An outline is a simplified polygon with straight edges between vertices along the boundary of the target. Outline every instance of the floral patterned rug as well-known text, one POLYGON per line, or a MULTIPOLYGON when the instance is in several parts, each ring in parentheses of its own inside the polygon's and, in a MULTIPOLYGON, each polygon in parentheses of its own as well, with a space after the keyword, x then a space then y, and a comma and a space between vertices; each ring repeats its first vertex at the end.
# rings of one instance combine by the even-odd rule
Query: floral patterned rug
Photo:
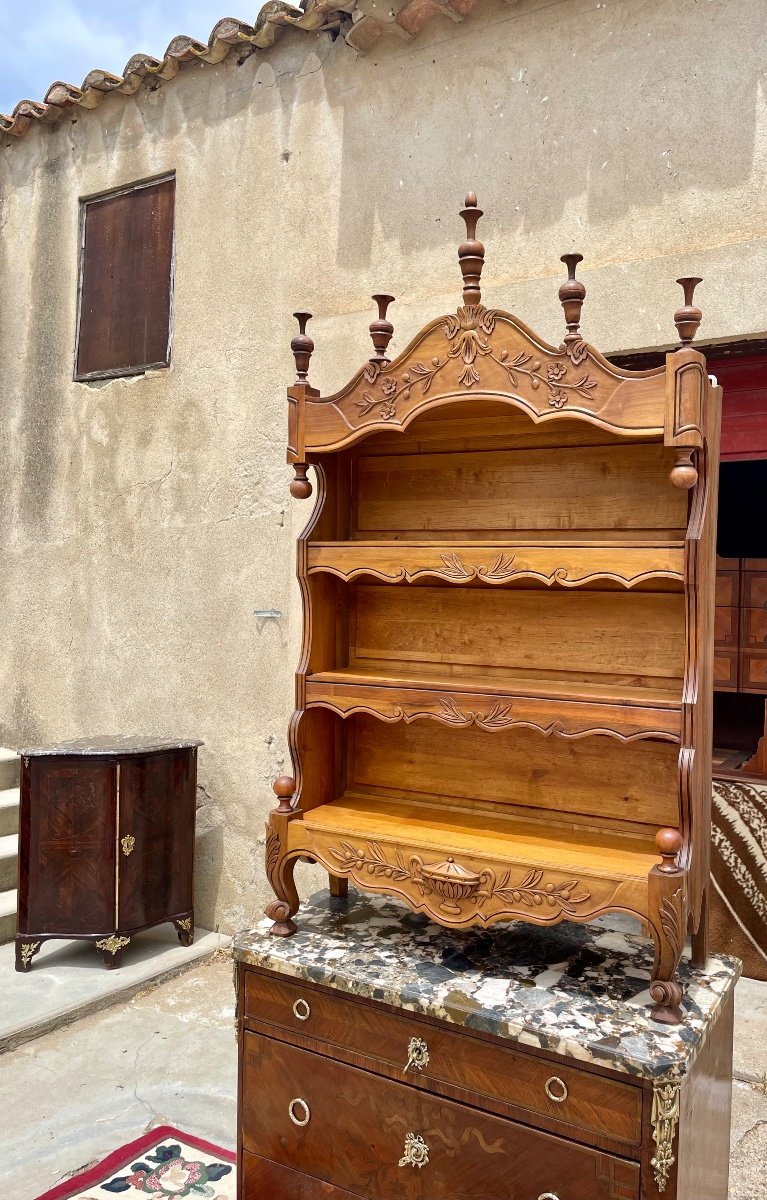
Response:
POLYGON ((104 1200, 117 1194, 126 1194, 126 1200, 137 1198, 188 1197, 197 1200, 236 1200, 236 1154, 167 1126, 163 1126, 122 1147, 97 1164, 39 1196, 36 1200, 104 1200))

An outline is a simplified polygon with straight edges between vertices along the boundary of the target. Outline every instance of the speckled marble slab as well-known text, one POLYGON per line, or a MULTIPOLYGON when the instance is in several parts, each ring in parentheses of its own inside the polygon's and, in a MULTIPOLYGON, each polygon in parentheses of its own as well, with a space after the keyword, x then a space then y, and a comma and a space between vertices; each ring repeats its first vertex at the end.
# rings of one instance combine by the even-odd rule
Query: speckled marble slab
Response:
POLYGON ((519 922, 495 925, 487 929, 446 930, 388 898, 356 892, 350 888, 348 900, 336 900, 323 890, 302 905, 297 917, 298 933, 290 938, 272 938, 268 919, 234 939, 235 959, 490 1034, 650 1080, 686 1075, 741 972, 738 959, 713 955, 704 969, 693 968, 685 958, 677 973, 685 992, 682 1025, 666 1026, 651 1020, 649 986, 653 954, 651 941, 639 935, 637 926, 619 917, 586 925, 566 923, 547 929, 519 922))
POLYGON ((75 756, 140 755, 175 749, 187 749, 202 746, 203 742, 196 739, 168 739, 130 735, 98 735, 44 746, 26 748, 18 752, 21 757, 29 757, 71 755, 75 756))

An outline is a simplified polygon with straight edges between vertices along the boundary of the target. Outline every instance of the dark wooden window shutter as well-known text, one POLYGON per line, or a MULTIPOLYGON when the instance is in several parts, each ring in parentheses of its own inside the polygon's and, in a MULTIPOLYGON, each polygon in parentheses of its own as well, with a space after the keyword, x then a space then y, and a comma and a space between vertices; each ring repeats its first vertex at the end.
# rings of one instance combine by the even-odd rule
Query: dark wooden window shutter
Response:
POLYGON ((168 366, 170 355, 170 322, 172 289, 175 181, 174 177, 83 203, 83 238, 77 355, 75 379, 82 379, 102 375, 136 373, 151 366, 168 366))

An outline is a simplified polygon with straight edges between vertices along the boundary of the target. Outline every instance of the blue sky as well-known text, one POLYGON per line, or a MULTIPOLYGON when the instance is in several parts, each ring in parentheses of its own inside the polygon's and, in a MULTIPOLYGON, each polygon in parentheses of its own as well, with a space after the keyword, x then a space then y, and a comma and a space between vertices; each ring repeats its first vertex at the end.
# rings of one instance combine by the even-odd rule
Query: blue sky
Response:
POLYGON ((97 67, 119 74, 130 56, 140 50, 160 58, 171 38, 183 33, 206 42, 212 26, 224 16, 234 16, 252 24, 262 0, 153 0, 33 0, 29 7, 16 0, 0 0, 0 112, 9 113, 20 99, 42 99, 49 85, 57 79, 79 85, 88 71, 97 67))

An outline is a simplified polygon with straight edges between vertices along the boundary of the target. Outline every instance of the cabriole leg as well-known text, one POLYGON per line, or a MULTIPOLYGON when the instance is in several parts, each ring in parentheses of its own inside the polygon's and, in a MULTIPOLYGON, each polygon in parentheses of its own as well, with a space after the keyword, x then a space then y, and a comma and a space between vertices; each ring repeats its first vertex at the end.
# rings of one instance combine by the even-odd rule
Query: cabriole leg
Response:
POLYGON ((193 909, 190 912, 182 917, 176 918, 172 920, 177 932, 179 940, 182 946, 187 947, 192 945, 194 938, 194 918, 193 909))
POLYGON ((40 940, 33 940, 23 936, 17 936, 15 940, 15 967, 16 971, 27 973, 30 969, 32 958, 36 955, 40 948, 41 944, 40 940))

